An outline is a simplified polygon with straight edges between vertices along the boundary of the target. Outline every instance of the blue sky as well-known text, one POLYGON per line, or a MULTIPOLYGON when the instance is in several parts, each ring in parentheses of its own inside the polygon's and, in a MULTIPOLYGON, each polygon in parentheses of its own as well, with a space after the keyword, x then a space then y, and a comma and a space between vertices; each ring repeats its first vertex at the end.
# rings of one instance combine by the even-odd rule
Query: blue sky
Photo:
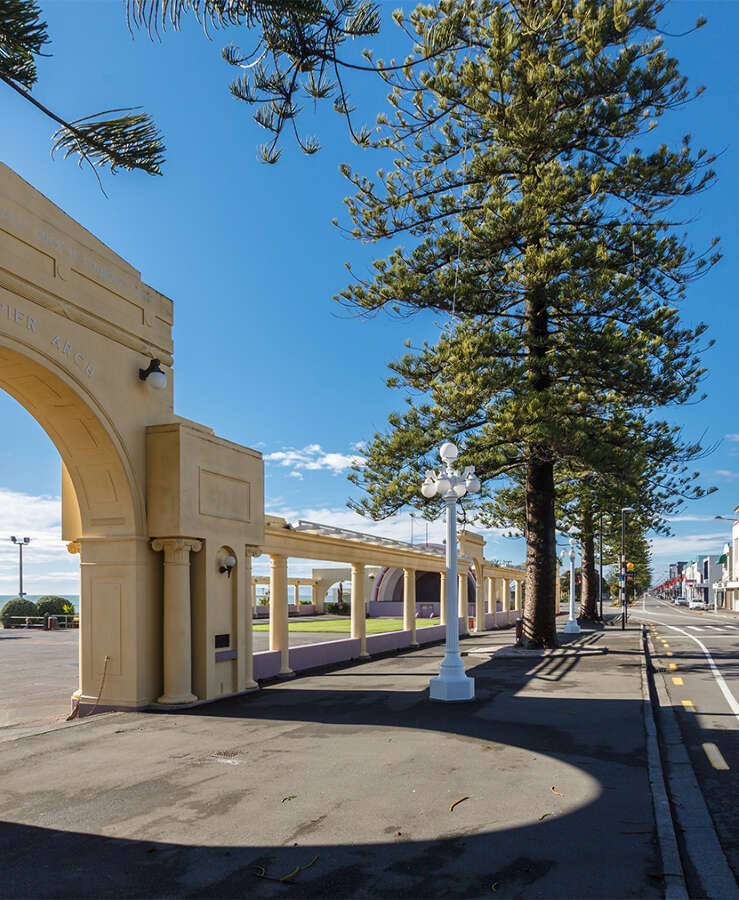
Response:
MULTIPOLYGON (((216 35, 209 43, 195 23, 156 42, 128 32, 122 0, 57 0, 42 4, 52 39, 53 58, 41 61, 37 98, 70 118, 113 106, 142 105, 155 118, 168 144, 164 178, 124 173, 102 176, 108 198, 102 195, 92 174, 69 160, 50 160, 51 123, 8 89, 0 85, 0 159, 137 267, 145 281, 175 301, 175 406, 177 413, 212 426, 221 436, 261 450, 267 460, 267 510, 290 518, 308 518, 407 539, 412 525, 408 516, 377 524, 361 521, 344 506, 356 489, 345 480, 348 461, 401 403, 400 395, 385 388, 386 363, 403 353, 403 340, 434 340, 439 331, 431 317, 362 319, 348 315, 332 298, 347 283, 346 260, 361 270, 373 252, 346 240, 330 222, 342 217, 347 185, 337 168, 344 161, 371 175, 381 164, 378 156, 352 148, 339 117, 327 110, 306 110, 305 128, 319 135, 325 148, 315 157, 304 157, 287 141, 280 164, 269 168, 257 162, 255 147, 265 136, 226 88, 233 72, 220 58, 220 48, 236 35, 216 35)), ((692 37, 668 42, 693 84, 706 84, 704 96, 655 132, 669 139, 689 131, 698 145, 721 151, 718 186, 690 203, 697 220, 689 233, 698 246, 720 234, 724 258, 720 266, 692 288, 683 312, 686 321, 708 320, 716 346, 706 354, 705 403, 668 412, 691 439, 702 435, 719 449, 696 466, 719 493, 686 507, 674 526, 675 536, 654 541, 656 576, 673 560, 720 548, 731 526, 712 519, 739 504, 739 436, 733 375, 737 362, 734 338, 739 328, 736 205, 739 192, 736 43, 739 32, 739 3, 676 1, 665 20, 666 31, 679 32, 705 13, 709 24, 692 37)), ((56 451, 30 416, 6 395, 0 393, 0 534, 24 533, 35 539, 26 564, 28 592, 77 591, 77 570, 59 539, 59 463, 56 451)), ((383 104, 382 88, 363 80, 353 91, 363 120, 371 122, 383 104)), ((522 542, 488 532, 488 557, 523 560, 522 542)), ((0 542, 0 595, 17 587, 15 548, 0 542)), ((397 40, 391 33, 378 41, 377 54, 397 40)), ((440 538, 441 525, 433 524, 430 536, 440 538)), ((401 3, 383 4, 388 14, 401 3)))

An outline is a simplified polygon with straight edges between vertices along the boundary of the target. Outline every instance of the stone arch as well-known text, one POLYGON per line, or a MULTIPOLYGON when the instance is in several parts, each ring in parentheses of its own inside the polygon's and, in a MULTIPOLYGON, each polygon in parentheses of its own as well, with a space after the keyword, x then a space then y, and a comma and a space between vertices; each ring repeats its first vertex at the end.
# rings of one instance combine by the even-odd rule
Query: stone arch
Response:
POLYGON ((115 424, 100 408, 90 392, 52 360, 44 357, 40 352, 0 332, 0 388, 14 398, 38 422, 59 452, 63 466, 63 538, 70 541, 123 535, 146 534, 143 492, 133 475, 130 463, 115 428, 115 424))
POLYGON ((60 539, 67 541, 70 552, 80 554, 80 652, 79 687, 74 695, 83 715, 102 696, 98 709, 108 706, 136 706, 141 696, 155 696, 162 678, 161 659, 161 607, 150 600, 158 592, 147 534, 143 486, 136 476, 116 424, 81 379, 63 368, 56 360, 11 334, 0 332, 0 388, 16 400, 40 425, 60 454, 62 465, 62 526, 60 539))

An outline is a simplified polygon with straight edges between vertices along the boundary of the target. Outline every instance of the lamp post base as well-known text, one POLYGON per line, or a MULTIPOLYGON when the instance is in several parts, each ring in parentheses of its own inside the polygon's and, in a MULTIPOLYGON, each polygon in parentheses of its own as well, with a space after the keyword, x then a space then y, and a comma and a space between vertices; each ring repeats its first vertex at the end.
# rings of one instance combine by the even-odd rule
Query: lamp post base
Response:
POLYGON ((576 634, 581 633, 581 629, 579 625, 575 619, 570 619, 566 624, 563 629, 563 633, 571 633, 576 634))
POLYGON ((442 675, 432 678, 429 683, 429 699, 447 702, 460 702, 473 700, 475 696, 475 680, 463 674, 462 677, 449 678, 442 675))

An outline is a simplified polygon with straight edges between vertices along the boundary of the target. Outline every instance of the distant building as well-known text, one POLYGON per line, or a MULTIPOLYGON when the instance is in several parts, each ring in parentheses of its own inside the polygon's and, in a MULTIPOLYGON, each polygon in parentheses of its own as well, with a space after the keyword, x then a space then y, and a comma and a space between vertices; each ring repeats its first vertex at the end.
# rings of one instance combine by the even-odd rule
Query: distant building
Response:
POLYGON ((670 564, 669 569, 669 580, 674 581, 680 577, 684 573, 684 568, 688 565, 687 561, 678 561, 678 562, 670 564))

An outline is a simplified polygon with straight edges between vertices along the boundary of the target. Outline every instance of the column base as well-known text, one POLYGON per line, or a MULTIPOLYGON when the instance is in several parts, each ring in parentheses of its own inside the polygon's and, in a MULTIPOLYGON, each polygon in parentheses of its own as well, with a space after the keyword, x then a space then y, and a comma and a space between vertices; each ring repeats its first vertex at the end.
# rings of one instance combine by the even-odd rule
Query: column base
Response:
POLYGON ((176 696, 168 695, 163 695, 157 699, 156 704, 170 706, 179 705, 192 703, 197 701, 199 699, 193 693, 184 694, 176 696))
POLYGON ((279 672, 277 676, 278 678, 287 680, 295 677, 295 671, 288 669, 279 672))
POLYGON ((461 679, 447 679, 440 675, 431 679, 429 683, 429 699, 446 702, 461 702, 473 700, 475 697, 475 679, 465 676, 461 679))
POLYGON ((563 629, 563 633, 571 633, 576 634, 581 633, 581 629, 576 620, 572 619, 567 622, 563 629))

